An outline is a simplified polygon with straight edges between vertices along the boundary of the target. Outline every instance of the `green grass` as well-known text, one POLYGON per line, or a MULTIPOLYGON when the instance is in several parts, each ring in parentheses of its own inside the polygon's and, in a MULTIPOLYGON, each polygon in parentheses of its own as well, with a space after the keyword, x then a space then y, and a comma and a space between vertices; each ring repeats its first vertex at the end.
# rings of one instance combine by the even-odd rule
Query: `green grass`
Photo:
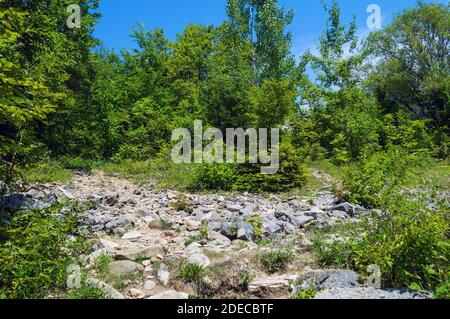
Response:
POLYGON ((204 280, 206 273, 205 269, 201 266, 200 265, 192 264, 184 262, 180 262, 177 272, 177 279, 181 280, 183 283, 188 284, 200 285, 204 280))
POLYGON ((302 290, 296 293, 292 298, 292 299, 303 300, 307 300, 314 299, 317 294, 317 291, 314 289, 308 289, 306 290, 302 290))
POLYGON ((291 262, 294 260, 295 256, 291 251, 287 251, 283 250, 284 251, 278 251, 268 252, 261 255, 259 259, 263 267, 271 274, 273 274, 285 270, 289 264, 291 262))
POLYGON ((48 162, 41 163, 36 166, 26 170, 24 174, 25 178, 28 182, 41 184, 45 183, 58 182, 64 183, 70 180, 73 176, 72 172, 64 167, 63 165, 56 161, 50 161, 48 162))
POLYGON ((102 291, 102 290, 97 287, 87 286, 88 285, 83 285, 80 289, 76 289, 69 292, 69 293, 66 297, 66 299, 77 300, 96 300, 107 299, 102 291))
POLYGON ((155 160, 142 161, 126 160, 119 162, 107 162, 101 163, 96 167, 109 174, 120 174, 121 177, 128 179, 140 185, 151 183, 155 184, 161 188, 169 188, 185 190, 190 188, 193 177, 196 173, 196 165, 184 164, 175 164, 170 161, 166 161, 159 159, 153 159, 155 160))
POLYGON ((108 254, 101 254, 101 255, 97 257, 94 261, 94 268, 98 273, 101 277, 102 276, 106 275, 108 271, 108 267, 110 263, 114 261, 114 257, 108 254))

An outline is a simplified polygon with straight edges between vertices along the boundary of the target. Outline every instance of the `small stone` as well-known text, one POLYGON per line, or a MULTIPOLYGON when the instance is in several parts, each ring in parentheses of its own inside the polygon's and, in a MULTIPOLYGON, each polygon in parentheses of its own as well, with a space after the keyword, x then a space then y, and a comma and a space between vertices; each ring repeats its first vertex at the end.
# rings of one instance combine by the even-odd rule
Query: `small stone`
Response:
POLYGON ((165 286, 166 286, 169 284, 170 278, 170 274, 166 269, 165 265, 161 265, 159 270, 158 271, 158 278, 161 283, 165 286))
POLYGON ((331 217, 337 218, 340 219, 347 219, 348 217, 347 213, 342 211, 338 211, 336 210, 331 212, 330 212, 327 214, 331 217))
POLYGON ((332 288, 321 291, 316 295, 314 299, 328 299, 326 300, 338 299, 353 300, 351 299, 364 300, 391 300, 398 299, 396 300, 419 299, 432 299, 432 294, 426 292, 420 293, 412 292, 406 289, 402 290, 397 290, 391 289, 385 290, 377 289, 370 287, 361 287, 359 288, 332 288))
POLYGON ((276 276, 274 277, 263 277, 254 279, 248 286, 249 292, 259 297, 267 297, 267 295, 274 296, 281 296, 285 295, 291 291, 290 280, 291 282, 292 278, 288 278, 285 276, 276 276))
POLYGON ((214 231, 210 231, 208 235, 208 237, 210 241, 210 243, 219 246, 228 246, 231 244, 231 240, 218 232, 214 231))
POLYGON ((319 270, 317 271, 312 271, 302 275, 301 284, 295 289, 300 290, 304 290, 312 288, 318 290, 333 288, 348 288, 359 287, 360 285, 358 282, 358 274, 352 271, 346 270, 319 270))
POLYGON ((227 205, 226 208, 232 212, 240 212, 242 208, 240 205, 233 204, 231 205, 227 205))
POLYGON ((136 231, 132 231, 127 233, 122 236, 122 239, 126 240, 137 239, 143 236, 142 235, 140 232, 136 231))
POLYGON ((247 206, 243 209, 240 210, 240 213, 243 215, 247 215, 255 213, 259 210, 258 206, 253 204, 247 204, 247 206))
POLYGON ((100 239, 100 243, 101 243, 103 247, 109 250, 113 250, 119 247, 120 247, 120 245, 112 241, 104 239, 100 239))
POLYGON ((85 281, 87 286, 95 287, 101 290, 105 296, 106 298, 113 299, 125 299, 125 297, 118 291, 115 288, 108 284, 94 278, 90 278, 85 281))
POLYGON ((150 259, 159 255, 164 254, 164 250, 163 250, 162 246, 157 245, 153 245, 145 248, 130 248, 120 251, 116 251, 116 257, 114 257, 118 260, 129 260, 133 261, 141 258, 146 259, 150 259))
POLYGON ((63 188, 59 186, 57 186, 57 189, 62 193, 65 198, 66 199, 70 200, 74 200, 75 198, 75 196, 68 191, 63 188))
POLYGON ((302 227, 308 224, 314 220, 315 218, 310 216, 302 215, 291 216, 291 222, 298 227, 302 227))
POLYGON ((145 273, 152 273, 153 272, 153 268, 150 264, 149 266, 146 266, 144 270, 145 273))
POLYGON ((143 266, 132 261, 126 260, 124 261, 116 261, 109 264, 108 268, 108 272, 113 275, 117 277, 121 277, 132 274, 133 275, 138 275, 144 271, 144 267, 143 266))
POLYGON ((112 206, 116 205, 119 201, 119 195, 117 194, 112 194, 114 195, 107 196, 104 201, 108 206, 112 206))
POLYGON ((145 267, 149 266, 150 264, 151 266, 151 260, 144 260, 143 262, 142 260, 142 265, 145 267))
POLYGON ((146 294, 142 291, 138 289, 134 288, 131 288, 129 291, 130 295, 135 298, 138 299, 142 299, 144 298, 146 294))
POLYGON ((189 295, 187 293, 179 292, 172 290, 168 291, 166 291, 156 295, 150 297, 149 299, 171 300, 188 299, 189 297, 189 295))
POLYGON ((155 214, 151 214, 144 217, 144 220, 147 224, 149 229, 160 229, 161 227, 161 219, 157 216, 155 214))
POLYGON ((149 293, 156 287, 156 283, 152 280, 147 280, 144 285, 144 292, 149 293))
POLYGON ((188 257, 187 262, 190 264, 194 264, 200 266, 204 268, 208 267, 211 263, 208 257, 202 253, 196 253, 188 257))

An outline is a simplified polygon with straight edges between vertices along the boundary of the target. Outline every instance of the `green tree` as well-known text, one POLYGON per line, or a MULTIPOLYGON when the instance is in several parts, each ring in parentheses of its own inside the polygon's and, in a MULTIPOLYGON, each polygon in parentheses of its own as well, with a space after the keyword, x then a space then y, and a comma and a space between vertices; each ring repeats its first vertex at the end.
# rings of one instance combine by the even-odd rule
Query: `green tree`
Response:
POLYGON ((371 87, 386 113, 393 113, 404 109, 418 119, 432 119, 435 125, 441 127, 448 125, 450 112, 449 96, 450 80, 449 74, 450 64, 450 49, 449 36, 450 14, 449 5, 432 3, 428 4, 419 3, 417 7, 405 11, 396 17, 392 23, 381 31, 371 34, 369 41, 375 48, 374 55, 382 59, 371 76, 370 81, 371 87))
POLYGON ((184 33, 177 36, 177 41, 169 44, 173 52, 169 59, 168 73, 171 84, 170 84, 176 99, 176 111, 187 117, 194 117, 197 119, 204 119, 204 113, 200 98, 200 85, 208 77, 208 63, 213 51, 213 40, 217 33, 216 29, 211 26, 207 27, 200 25, 196 25, 190 24, 185 28, 184 33))
POLYGON ((82 62, 89 53, 86 49, 93 42, 88 41, 95 15, 88 15, 88 8, 96 8, 96 1, 81 1, 80 5, 85 16, 83 22, 84 27, 76 30, 69 30, 66 25, 66 9, 70 1, 51 2, 39 0, 32 1, 2 0, 0 4, 0 76, 2 83, 0 90, 0 137, 1 141, 0 152, 1 165, 0 170, 0 179, 3 180, 2 193, 8 191, 8 186, 15 181, 18 170, 25 165, 36 160, 35 156, 41 148, 39 141, 50 141, 44 137, 53 115, 76 105, 76 97, 85 95, 88 86, 82 62), (81 50, 76 46, 81 44, 81 50))
POLYGON ((315 129, 317 133, 316 140, 311 143, 316 144, 315 149, 319 151, 323 149, 338 162, 348 162, 359 157, 367 152, 372 152, 378 148, 379 130, 380 124, 378 106, 375 100, 366 94, 360 74, 369 52, 363 48, 358 47, 355 18, 348 27, 341 23, 341 13, 338 2, 334 0, 330 6, 325 3, 324 7, 329 16, 326 29, 320 40, 318 48, 319 54, 315 55, 308 51, 303 57, 299 67, 301 92, 300 107, 306 107, 307 121, 303 118, 294 120, 295 130, 305 131, 301 129, 302 124, 297 121, 304 121, 306 125, 315 129), (309 79, 305 71, 309 65, 317 78, 313 81, 309 79))

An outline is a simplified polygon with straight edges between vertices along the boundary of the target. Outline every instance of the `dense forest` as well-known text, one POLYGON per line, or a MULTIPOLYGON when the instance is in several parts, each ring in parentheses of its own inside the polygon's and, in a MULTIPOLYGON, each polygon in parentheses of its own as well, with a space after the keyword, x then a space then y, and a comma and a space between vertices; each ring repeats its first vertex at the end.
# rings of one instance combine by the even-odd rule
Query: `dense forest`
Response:
MULTIPOLYGON (((277 0, 227 0, 227 20, 218 26, 189 24, 175 41, 168 41, 162 29, 148 30, 142 25, 135 26, 132 36, 138 45, 137 50, 116 52, 105 48, 92 36, 98 19, 99 0, 81 0, 81 28, 68 28, 66 8, 74 1, 0 0, 0 209, 2 218, 0 230, 0 273, 0 297, 17 297, 11 284, 18 275, 7 260, 18 258, 12 247, 21 245, 16 237, 27 221, 14 222, 14 212, 5 211, 9 195, 19 192, 27 182, 45 183, 64 178, 72 169, 109 169, 145 181, 156 177, 161 187, 196 192, 246 192, 263 194, 301 191, 311 180, 311 168, 319 167, 335 177, 334 192, 341 199, 383 212, 372 219, 362 238, 317 250, 323 264, 338 264, 361 272, 372 264, 380 265, 385 286, 429 290, 439 297, 448 298, 450 289, 449 256, 449 205, 450 41, 450 9, 448 5, 418 2, 416 6, 399 13, 389 26, 358 39, 356 20, 345 26, 338 1, 324 1, 326 27, 315 48, 299 57, 293 55, 291 33, 286 30, 293 20, 294 13, 280 6, 277 0), (257 164, 174 164, 170 159, 172 131, 177 128, 192 128, 195 120, 202 120, 205 128, 281 128, 281 170, 275 175, 261 175, 257 164)), ((361 234, 357 228, 347 231, 361 234)))

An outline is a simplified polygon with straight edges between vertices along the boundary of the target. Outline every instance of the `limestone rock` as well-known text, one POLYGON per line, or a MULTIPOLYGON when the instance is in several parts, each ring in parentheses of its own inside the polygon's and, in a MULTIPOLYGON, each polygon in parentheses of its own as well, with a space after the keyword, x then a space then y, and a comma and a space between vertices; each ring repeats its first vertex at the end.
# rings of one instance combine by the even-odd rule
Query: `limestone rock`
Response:
POLYGON ((141 265, 132 261, 127 260, 124 260, 120 261, 116 261, 109 264, 108 268, 108 272, 113 275, 117 277, 121 277, 129 275, 137 275, 141 274, 144 270, 144 267, 141 265))
POLYGON ((169 290, 153 296, 147 299, 166 300, 175 300, 188 299, 189 297, 189 295, 185 293, 181 292, 178 292, 174 290, 169 290))
POLYGON ((111 299, 125 299, 125 297, 118 291, 115 288, 108 284, 94 278, 90 278, 85 281, 86 285, 100 289, 102 291, 106 298, 111 299))

